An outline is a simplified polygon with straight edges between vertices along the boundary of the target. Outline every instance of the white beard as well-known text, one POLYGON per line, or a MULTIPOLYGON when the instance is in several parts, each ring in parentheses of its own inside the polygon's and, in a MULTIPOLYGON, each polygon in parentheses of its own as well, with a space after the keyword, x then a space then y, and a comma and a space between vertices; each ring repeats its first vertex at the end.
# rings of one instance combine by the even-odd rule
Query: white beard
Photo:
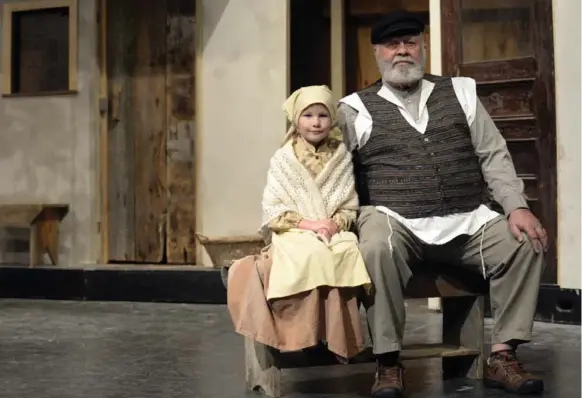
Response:
POLYGON ((419 63, 414 65, 398 65, 394 68, 386 69, 382 74, 383 81, 397 85, 403 85, 405 86, 413 84, 421 80, 424 75, 424 69, 419 63))
POLYGON ((414 63, 408 64, 402 63, 394 66, 392 62, 386 62, 377 58, 377 63, 381 74, 383 82, 400 86, 407 86, 416 83, 422 79, 424 75, 425 67, 424 62, 417 62, 406 59, 414 63))

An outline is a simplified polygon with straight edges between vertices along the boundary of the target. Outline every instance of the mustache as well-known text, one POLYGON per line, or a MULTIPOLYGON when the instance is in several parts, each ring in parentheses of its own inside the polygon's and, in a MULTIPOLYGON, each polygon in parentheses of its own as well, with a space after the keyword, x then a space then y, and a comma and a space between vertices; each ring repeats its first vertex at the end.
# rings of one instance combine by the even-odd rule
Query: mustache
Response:
POLYGON ((396 56, 393 60, 392 59, 391 65, 394 65, 400 62, 405 62, 414 65, 418 63, 411 57, 396 56))
POLYGON ((377 59, 378 65, 381 71, 386 70, 391 70, 396 67, 399 62, 404 62, 408 64, 412 67, 416 67, 420 65, 421 64, 410 57, 406 57, 398 56, 396 57, 390 61, 386 60, 381 60, 377 59))

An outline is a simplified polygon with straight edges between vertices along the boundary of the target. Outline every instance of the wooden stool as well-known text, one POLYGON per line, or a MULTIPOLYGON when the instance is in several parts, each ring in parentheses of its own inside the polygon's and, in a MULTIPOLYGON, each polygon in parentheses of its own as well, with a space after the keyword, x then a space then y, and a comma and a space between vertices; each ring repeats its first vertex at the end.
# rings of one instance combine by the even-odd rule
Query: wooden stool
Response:
POLYGON ((48 253, 52 265, 58 265, 59 245, 60 223, 64 217, 68 214, 69 206, 61 204, 0 204, 0 227, 18 227, 30 229, 30 242, 29 246, 30 260, 29 262, 30 266, 43 265, 43 257, 44 253, 48 253))

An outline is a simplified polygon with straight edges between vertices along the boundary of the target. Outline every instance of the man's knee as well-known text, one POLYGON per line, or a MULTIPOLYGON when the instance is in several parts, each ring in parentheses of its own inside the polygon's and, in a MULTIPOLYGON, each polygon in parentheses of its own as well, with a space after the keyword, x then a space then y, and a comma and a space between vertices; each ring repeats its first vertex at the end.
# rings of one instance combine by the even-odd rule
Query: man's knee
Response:
POLYGON ((379 237, 360 242, 359 247, 369 272, 372 277, 383 275, 390 277, 396 277, 399 273, 397 269, 403 265, 398 265, 396 259, 401 257, 396 253, 393 245, 388 236, 383 237, 379 237))
POLYGON ((506 242, 504 246, 506 247, 513 246, 513 250, 508 250, 508 253, 513 253, 506 266, 513 267, 518 267, 529 273, 533 271, 538 271, 543 272, 545 265, 545 256, 543 252, 537 253, 531 240, 526 233, 521 233, 521 239, 519 240, 511 233, 507 230, 505 237, 506 242))
POLYGON ((371 260, 384 260, 390 257, 392 253, 392 249, 387 237, 380 237, 379 237, 362 241, 360 241, 359 245, 359 249, 365 259, 367 258, 371 260))
POLYGON ((362 241, 388 238, 390 231, 390 227, 387 216, 372 206, 366 206, 361 208, 356 225, 357 234, 361 242, 362 241))
MULTIPOLYGON (((545 257, 544 252, 536 252, 533 244, 530 238, 523 232, 521 236, 521 241, 517 250, 516 262, 521 263, 521 266, 526 266, 530 268, 539 268, 542 272, 545 267, 545 257)), ((520 266, 520 263, 515 265, 520 266)))
POLYGON ((536 253, 534 246, 526 233, 522 231, 520 239, 517 239, 513 234, 510 229, 508 221, 506 219, 502 219, 493 226, 493 231, 492 231, 497 238, 494 238, 495 245, 499 251, 498 253, 504 256, 511 254, 510 261, 517 264, 519 267, 519 263, 527 263, 526 266, 543 267, 544 263, 544 253, 536 253))

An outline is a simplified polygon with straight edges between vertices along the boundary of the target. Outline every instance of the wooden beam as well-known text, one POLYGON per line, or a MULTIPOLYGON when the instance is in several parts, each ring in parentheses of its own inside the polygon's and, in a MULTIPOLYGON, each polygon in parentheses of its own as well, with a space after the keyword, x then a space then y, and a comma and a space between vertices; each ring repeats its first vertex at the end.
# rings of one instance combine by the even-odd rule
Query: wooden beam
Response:
POLYGON ((166 73, 166 154, 167 204, 165 228, 166 232, 166 259, 168 264, 192 264, 196 263, 195 248, 195 225, 196 215, 194 155, 195 141, 195 77, 193 73, 196 49, 195 40, 195 4, 190 0, 168 0, 167 4, 166 73))
POLYGON ((345 95, 345 22, 345 0, 330 0, 331 20, 331 38, 330 42, 331 48, 331 89, 336 100, 338 100, 345 95))
POLYGON ((101 242, 100 263, 106 265, 109 261, 109 204, 108 197, 109 193, 108 186, 109 175, 108 162, 108 91, 107 68, 107 0, 100 0, 96 10, 99 22, 98 27, 97 43, 99 64, 99 91, 98 108, 100 124, 100 145, 99 160, 100 172, 99 176, 100 198, 100 216, 99 233, 101 242))
POLYGON ((136 8, 137 0, 128 0, 123 2, 109 1, 106 7, 107 34, 105 47, 109 56, 105 59, 107 66, 107 98, 108 106, 106 140, 107 145, 106 154, 107 169, 113 171, 107 175, 107 214, 108 222, 106 227, 107 247, 107 262, 136 262, 135 206, 136 198, 134 182, 138 171, 134 165, 136 137, 137 133, 132 110, 139 105, 134 104, 135 97, 132 84, 136 62, 136 48, 138 41, 136 24, 140 17, 136 8))
MULTIPOLYGON (((200 192, 200 188, 202 183, 201 165, 200 160, 204 143, 203 143, 201 130, 203 114, 202 91, 202 84, 195 84, 202 81, 203 73, 202 67, 203 65, 204 39, 203 17, 205 4, 203 0, 192 0, 195 4, 196 17, 195 30, 195 60, 193 68, 195 87, 195 99, 194 104, 196 117, 194 122, 195 130, 194 138, 195 142, 194 151, 194 166, 195 192, 200 192)), ((202 217, 204 209, 200 204, 202 202, 197 200, 195 204, 195 223, 194 227, 196 233, 203 230, 202 217)), ((196 245, 195 250, 197 264, 203 264, 206 253, 201 245, 196 245)))
POLYGON ((368 15, 382 15, 400 9, 405 9, 411 12, 428 12, 429 8, 429 0, 393 0, 389 1, 383 0, 359 0, 353 1, 353 0, 349 2, 349 16, 368 15))
POLYGON ((133 181, 135 185, 135 252, 136 262, 159 263, 164 260, 165 250, 167 193, 166 154, 166 133, 167 129, 166 110, 166 21, 167 3, 156 0, 140 0, 136 8, 138 17, 136 29, 137 37, 135 59, 135 65, 132 71, 132 84, 133 104, 131 112, 135 135, 134 140, 135 155, 134 164, 136 173, 133 181))

